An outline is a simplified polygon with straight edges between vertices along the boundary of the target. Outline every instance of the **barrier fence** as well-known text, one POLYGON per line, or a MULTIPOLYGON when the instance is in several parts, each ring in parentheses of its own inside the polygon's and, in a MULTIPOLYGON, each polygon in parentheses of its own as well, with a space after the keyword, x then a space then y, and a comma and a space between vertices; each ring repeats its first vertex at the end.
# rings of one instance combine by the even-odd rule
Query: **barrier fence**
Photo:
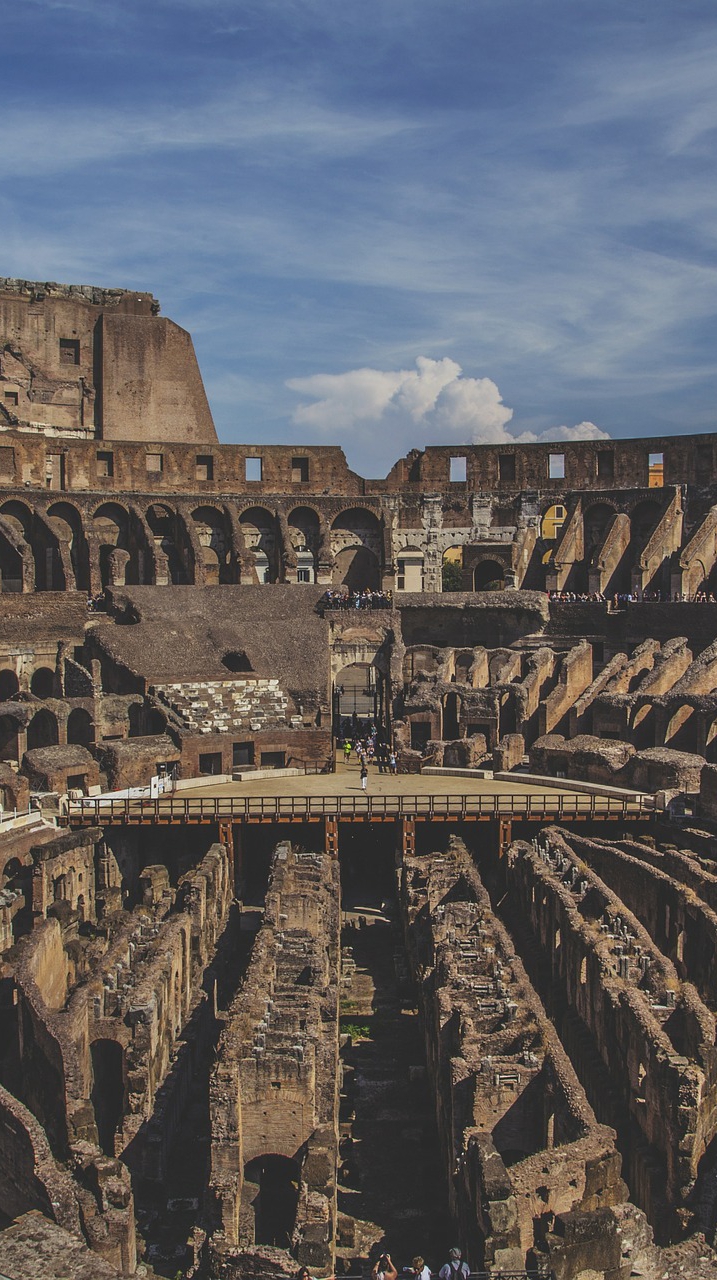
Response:
POLYGON ((198 796, 166 795, 153 799, 125 797, 87 798, 70 802, 63 820, 67 823, 207 822, 223 820, 285 820, 316 819, 324 816, 347 820, 374 820, 409 817, 423 819, 560 818, 636 818, 652 816, 654 809, 653 796, 617 797, 578 793, 541 793, 457 794, 334 795, 280 796, 198 796))

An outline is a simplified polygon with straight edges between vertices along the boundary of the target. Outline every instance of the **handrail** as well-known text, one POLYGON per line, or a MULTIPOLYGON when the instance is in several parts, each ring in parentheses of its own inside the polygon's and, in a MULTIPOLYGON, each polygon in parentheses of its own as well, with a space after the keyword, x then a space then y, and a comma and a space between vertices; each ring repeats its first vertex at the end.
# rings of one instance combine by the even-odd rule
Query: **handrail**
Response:
POLYGON ((448 794, 331 795, 227 796, 185 796, 174 794, 151 799, 124 797, 92 797, 70 802, 65 820, 102 822, 123 821, 207 821, 224 819, 319 818, 325 816, 339 818, 467 817, 508 818, 555 816, 561 818, 592 816, 646 815, 654 812, 654 797, 641 794, 630 797, 603 796, 598 794, 553 792, 540 793, 448 794))

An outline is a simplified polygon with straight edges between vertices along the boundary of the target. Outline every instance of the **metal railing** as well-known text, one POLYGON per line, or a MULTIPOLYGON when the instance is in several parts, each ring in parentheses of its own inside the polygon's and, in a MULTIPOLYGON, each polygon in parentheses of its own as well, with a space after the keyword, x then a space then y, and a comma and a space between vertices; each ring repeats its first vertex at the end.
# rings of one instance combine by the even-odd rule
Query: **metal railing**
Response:
POLYGON ((206 822, 222 820, 309 820, 326 816, 349 820, 371 820, 410 817, 428 819, 519 818, 642 817, 654 813, 653 796, 618 797, 576 793, 547 792, 543 793, 358 795, 200 796, 165 795, 154 799, 123 797, 100 797, 70 802, 64 820, 71 822, 206 822))

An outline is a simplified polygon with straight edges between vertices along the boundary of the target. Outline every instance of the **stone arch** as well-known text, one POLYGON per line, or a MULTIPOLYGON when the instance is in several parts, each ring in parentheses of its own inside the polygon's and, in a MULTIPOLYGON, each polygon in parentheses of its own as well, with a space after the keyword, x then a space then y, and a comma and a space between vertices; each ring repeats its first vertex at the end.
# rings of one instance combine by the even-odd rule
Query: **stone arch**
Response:
POLYGON ((3 668, 0 672, 0 702, 6 701, 15 697, 19 691, 19 683, 17 675, 15 671, 9 668, 3 668))
POLYGON ((30 683, 30 692, 39 698, 43 699, 52 698, 55 692, 55 672, 51 667, 42 666, 35 669, 32 675, 30 683))
POLYGON ((93 528, 99 544, 99 564, 102 587, 127 585, 137 581, 136 562, 132 558, 129 511, 118 502, 105 502, 98 507, 93 515, 93 528))
POLYGON ((19 746, 18 742, 19 722, 13 715, 1 715, 0 720, 0 760, 5 761, 9 760, 17 762, 19 758, 19 746))
POLYGON ((555 542, 559 537, 567 518, 567 506, 563 503, 551 503, 541 515, 541 537, 547 542, 555 542))
POLYGON ((92 718, 87 710, 77 707, 70 712, 67 723, 67 744, 76 744, 88 747, 95 741, 95 732, 92 718))
POLYGON ((651 703, 645 703, 634 710, 631 723, 630 740, 638 751, 655 746, 655 719, 654 708, 651 703))
POLYGON ((28 725, 27 734, 27 749, 31 750, 44 747, 58 745, 59 739, 59 734, 57 717, 47 709, 39 710, 28 725))
POLYGON ((275 515, 265 507, 254 506, 245 509, 239 516, 239 521, 246 547, 253 559, 255 572, 259 583, 272 583, 278 580, 277 520, 275 515))
POLYGON ((631 527, 631 539, 636 546, 644 545, 654 529, 660 516, 661 508, 659 503, 650 499, 646 499, 637 503, 630 513, 631 527))
POLYGON ((599 549, 604 542, 608 527, 616 512, 614 505, 601 500, 590 504, 583 509, 584 547, 585 560, 591 565, 597 556, 599 549))
POLYGON ((397 573, 396 586, 397 591, 414 592, 423 592, 425 558, 423 552, 420 548, 407 546, 396 552, 397 573))
POLYGON ((318 514, 313 508, 306 506, 298 506, 290 512, 287 522, 289 539, 296 558, 297 582, 315 582, 317 577, 318 563, 321 540, 320 519, 318 514))
POLYGON ((51 504, 47 511, 47 520, 53 531, 60 546, 64 546, 76 589, 86 591, 90 591, 90 557, 81 514, 74 504, 65 501, 51 504))
MULTIPOLYGON (((39 591, 47 589, 47 561, 41 541, 37 536, 35 515, 25 503, 12 499, 0 505, 0 515, 15 535, 18 543, 24 542, 29 549, 32 557, 34 573, 34 588, 39 591)), ((16 551, 21 550, 16 544, 16 551)))
POLYGON ((473 573, 473 589, 477 592, 489 590, 503 590, 505 583, 505 568, 498 560, 485 558, 475 565, 473 573))
POLYGON ((181 518, 177 512, 166 503, 155 502, 146 510, 145 519, 155 546, 155 555, 157 559, 157 583, 169 582, 174 585, 186 585, 194 580, 187 567, 191 560, 181 518))
POLYGON ((464 549, 462 545, 454 544, 444 549, 442 557, 442 570, 441 587, 444 592, 465 590, 464 573, 464 549))
POLYGON ((16 528, 11 524, 3 529, 0 516, 0 591, 18 593, 22 592, 24 585, 24 565, 23 556, 19 546, 24 540, 23 536, 18 534, 16 528))
POLYGON ((331 548, 334 566, 332 580, 333 586, 346 585, 349 590, 380 589, 383 563, 383 543, 381 522, 373 511, 359 507, 350 507, 339 513, 332 522, 330 534, 331 548))
POLYGON ((683 704, 672 713, 665 734, 665 745, 673 749, 692 752, 697 751, 697 727, 698 717, 693 707, 689 704, 683 704))
POLYGON ((231 538, 225 513, 212 504, 203 504, 192 511, 191 515, 202 552, 205 583, 209 585, 232 582, 231 538))

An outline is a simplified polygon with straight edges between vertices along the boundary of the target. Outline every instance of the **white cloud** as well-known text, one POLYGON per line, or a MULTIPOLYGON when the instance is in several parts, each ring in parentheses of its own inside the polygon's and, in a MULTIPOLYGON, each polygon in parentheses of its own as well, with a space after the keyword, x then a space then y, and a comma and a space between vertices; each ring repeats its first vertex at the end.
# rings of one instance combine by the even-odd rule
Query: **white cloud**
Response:
POLYGON ((292 419, 295 425, 326 435, 342 436, 352 441, 380 429, 394 441, 396 449, 430 443, 488 443, 584 440, 608 438, 608 433, 586 421, 571 427, 563 425, 541 431, 512 434, 506 429, 513 416, 513 410, 504 404, 498 386, 489 378, 465 377, 459 364, 450 358, 436 360, 421 355, 416 361, 416 370, 385 371, 369 368, 363 368, 336 375, 320 374, 290 380, 287 385, 291 390, 313 398, 313 403, 296 407, 292 419))

